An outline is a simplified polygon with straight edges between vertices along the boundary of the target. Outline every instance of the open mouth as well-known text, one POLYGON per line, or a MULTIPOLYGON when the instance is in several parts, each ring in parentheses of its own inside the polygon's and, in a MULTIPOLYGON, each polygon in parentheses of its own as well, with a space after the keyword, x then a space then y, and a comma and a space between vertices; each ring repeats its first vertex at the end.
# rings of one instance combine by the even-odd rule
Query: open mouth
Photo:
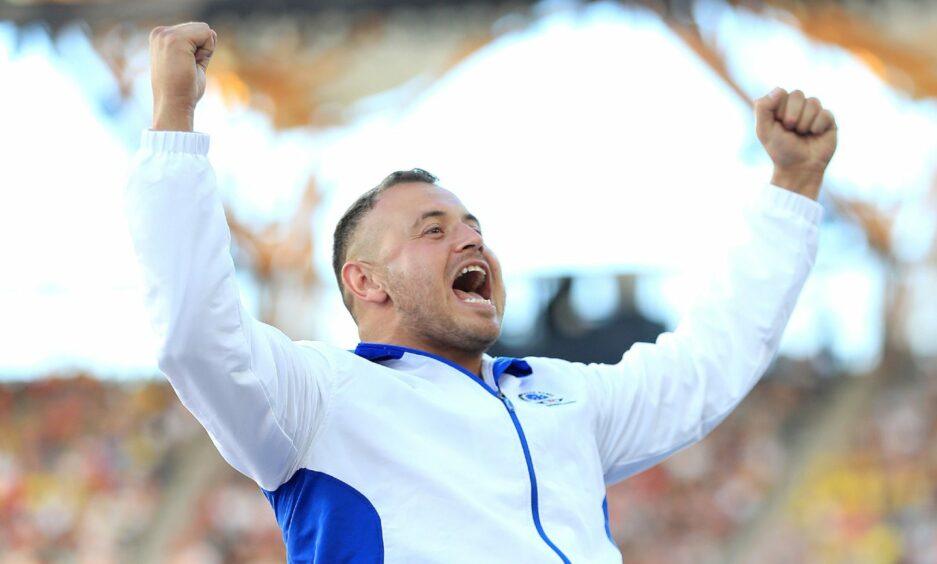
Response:
POLYGON ((468 303, 475 303, 492 305, 491 296, 491 287, 487 271, 480 265, 470 265, 463 268, 457 275, 453 283, 452 287, 455 294, 461 301, 468 303))

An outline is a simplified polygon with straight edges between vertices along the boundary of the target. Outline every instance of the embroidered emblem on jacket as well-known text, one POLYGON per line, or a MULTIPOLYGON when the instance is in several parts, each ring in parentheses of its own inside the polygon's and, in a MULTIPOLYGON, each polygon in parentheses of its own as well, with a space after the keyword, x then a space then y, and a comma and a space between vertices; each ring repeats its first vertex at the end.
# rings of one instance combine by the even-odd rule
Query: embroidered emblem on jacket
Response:
POLYGON ((553 394, 547 392, 533 391, 519 394, 518 396, 521 400, 546 406, 553 406, 574 403, 576 400, 566 399, 562 397, 558 397, 553 394))

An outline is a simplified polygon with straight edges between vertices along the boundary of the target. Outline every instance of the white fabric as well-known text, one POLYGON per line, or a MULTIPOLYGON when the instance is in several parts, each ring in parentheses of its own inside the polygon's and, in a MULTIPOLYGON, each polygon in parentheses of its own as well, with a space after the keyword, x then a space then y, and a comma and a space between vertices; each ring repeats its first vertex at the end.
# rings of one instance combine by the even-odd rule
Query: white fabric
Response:
MULTIPOLYGON (((537 533, 531 518, 531 482, 518 434, 503 403, 461 371, 434 358, 412 353, 379 364, 322 343, 294 343, 274 328, 255 321, 240 305, 229 248, 230 237, 208 158, 208 137, 202 134, 145 132, 126 197, 131 230, 148 285, 148 308, 162 343, 159 364, 187 408, 200 420, 227 461, 267 490, 274 490, 301 468, 327 473, 360 491, 380 514, 386 562, 552 562, 560 560, 537 533)), ((733 247, 719 277, 704 286, 698 306, 674 332, 662 335, 655 344, 635 344, 616 365, 586 365, 545 358, 527 359, 534 372, 526 378, 503 374, 499 386, 514 406, 528 443, 536 476, 540 519, 546 534, 572 562, 618 563, 622 557, 606 535, 602 510, 605 486, 640 471, 702 438, 736 406, 767 368, 815 255, 821 209, 816 202, 768 185, 757 189, 744 241, 733 247), (519 398, 526 392, 544 392, 563 400, 549 406, 519 398)), ((486 357, 483 370, 490 374, 492 362, 486 357)))

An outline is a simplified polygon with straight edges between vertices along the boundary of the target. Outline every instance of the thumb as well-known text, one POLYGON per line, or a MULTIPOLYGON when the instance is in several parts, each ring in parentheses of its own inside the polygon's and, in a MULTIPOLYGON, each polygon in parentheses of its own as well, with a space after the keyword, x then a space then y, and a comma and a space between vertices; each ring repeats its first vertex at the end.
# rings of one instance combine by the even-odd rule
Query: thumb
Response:
POLYGON ((215 50, 215 46, 217 39, 217 34, 212 30, 207 38, 205 38, 203 43, 199 44, 196 42, 194 56, 197 64, 204 69, 206 68, 215 50))
POLYGON ((788 94, 784 89, 777 87, 766 95, 756 100, 754 104, 756 119, 756 133, 759 139, 765 139, 773 124, 778 110, 788 94))

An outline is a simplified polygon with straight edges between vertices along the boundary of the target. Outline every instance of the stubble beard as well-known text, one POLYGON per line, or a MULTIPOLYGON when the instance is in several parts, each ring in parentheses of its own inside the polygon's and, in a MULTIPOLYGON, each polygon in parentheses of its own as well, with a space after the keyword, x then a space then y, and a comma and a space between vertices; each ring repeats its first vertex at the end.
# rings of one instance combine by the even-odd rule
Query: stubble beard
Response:
POLYGON ((486 352, 497 340, 500 335, 500 323, 494 328, 474 328, 469 320, 455 319, 451 316, 457 312, 448 312, 432 299, 432 288, 424 286, 414 293, 389 280, 392 286, 397 288, 395 304, 401 317, 401 324, 412 336, 438 350, 452 350, 474 355, 486 352))
POLYGON ((437 318, 425 315, 421 316, 409 316, 403 320, 405 324, 415 336, 441 350, 454 350, 469 354, 483 354, 497 341, 500 331, 474 329, 454 320, 447 323, 443 322, 437 318))

